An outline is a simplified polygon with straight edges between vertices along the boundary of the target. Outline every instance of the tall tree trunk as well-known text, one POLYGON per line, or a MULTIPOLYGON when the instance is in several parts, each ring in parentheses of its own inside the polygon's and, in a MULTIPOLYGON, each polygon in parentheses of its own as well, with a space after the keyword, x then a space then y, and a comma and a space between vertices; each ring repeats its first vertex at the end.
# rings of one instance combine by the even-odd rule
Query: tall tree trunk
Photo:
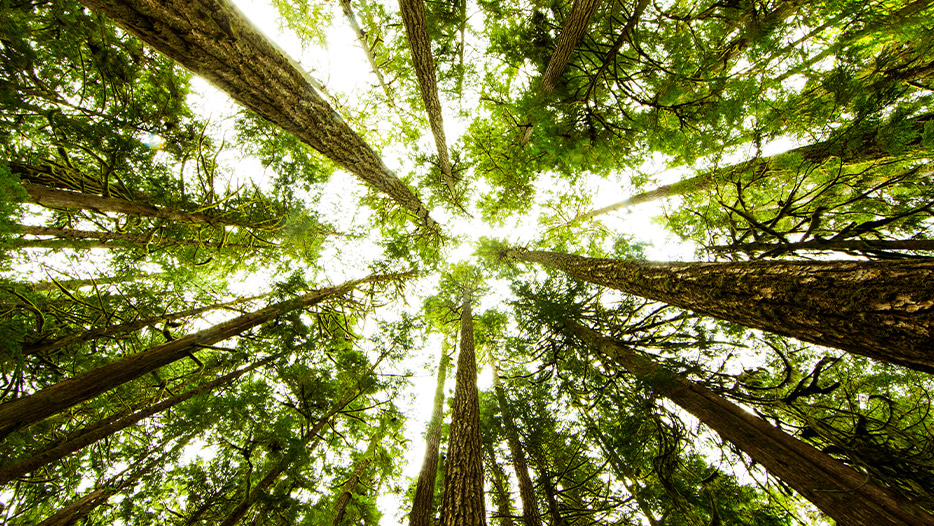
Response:
POLYGON ((442 348, 442 356, 438 367, 437 380, 433 409, 426 437, 426 450, 416 487, 409 519, 409 526, 432 526, 432 506, 437 476, 442 428, 442 418, 445 398, 444 393, 444 388, 448 363, 450 358, 446 351, 442 348))
POLYGON ((494 387, 503 417, 503 422, 519 486, 520 497, 523 505, 523 526, 541 526, 542 523, 529 472, 526 457, 520 441, 516 426, 502 386, 496 365, 491 356, 490 363, 493 370, 494 387))
POLYGON ((168 0, 157 2, 142 0, 83 0, 84 6, 109 16, 121 27, 196 74, 210 81, 237 101, 318 151, 375 189, 386 194, 434 232, 438 228, 417 196, 389 170, 371 147, 349 127, 314 89, 299 66, 274 44, 265 38, 240 11, 227 0, 168 0))
POLYGON ((224 249, 224 248, 253 250, 272 248, 276 245, 266 244, 240 244, 234 243, 170 238, 160 237, 154 230, 150 235, 65 229, 49 227, 18 225, 12 225, 11 232, 37 236, 54 236, 54 239, 13 239, 9 241, 10 245, 21 248, 72 248, 77 249, 100 248, 114 249, 128 247, 147 249, 165 246, 185 246, 224 249))
POLYGON ((909 526, 934 525, 934 517, 893 492, 872 483, 867 476, 848 467, 841 462, 787 434, 702 386, 669 372, 631 349, 624 347, 586 327, 570 322, 568 328, 596 351, 644 381, 655 390, 690 413, 768 470, 840 524, 904 525, 909 526))
MULTIPOLYGON (((744 173, 752 173, 759 180, 785 172, 778 169, 786 159, 800 158, 803 166, 810 164, 818 164, 834 159, 843 164, 866 162, 883 159, 891 155, 888 150, 880 145, 885 137, 879 134, 888 133, 878 130, 849 138, 846 134, 813 144, 800 147, 775 155, 756 158, 726 167, 713 169, 705 173, 639 193, 624 200, 580 215, 573 222, 586 221, 603 214, 633 207, 637 205, 665 198, 687 194, 708 189, 721 182, 733 180, 742 177, 748 178, 744 173)), ((905 143, 905 148, 913 148, 922 144, 923 132, 926 124, 934 121, 934 114, 927 114, 910 120, 913 133, 912 138, 905 143)))
MULTIPOLYGON (((555 88, 571 56, 588 25, 592 16, 600 6, 602 0, 574 0, 573 4, 557 41, 555 49, 543 74, 537 99, 540 102, 545 100, 555 88)), ((525 146, 530 140, 535 123, 530 120, 524 128, 520 138, 520 143, 525 146)))
POLYGON ((296 309, 312 306, 330 297, 348 292, 360 284, 388 279, 393 276, 375 275, 364 279, 348 282, 339 286, 326 288, 310 292, 301 297, 285 301, 233 319, 195 333, 119 359, 50 386, 32 394, 0 405, 0 440, 14 432, 58 413, 185 357, 202 347, 220 342, 296 309))
POLYGON ((69 345, 84 343, 102 338, 110 337, 163 323, 191 317, 210 311, 224 309, 259 299, 267 295, 259 295, 210 305, 188 310, 141 319, 121 324, 99 327, 63 336, 50 341, 44 339, 26 344, 22 346, 23 355, 29 355, 53 351, 69 345))
POLYGON ((934 372, 934 299, 934 260, 856 261, 765 261, 722 263, 664 263, 590 258, 560 253, 517 250, 508 250, 508 256, 561 270, 578 279, 736 323, 927 372, 934 372))
POLYGON ((116 418, 108 418, 69 435, 63 442, 50 445, 34 453, 28 458, 6 467, 0 468, 0 486, 51 463, 62 459, 73 453, 140 422, 145 419, 175 406, 194 397, 211 391, 220 386, 230 382, 249 372, 265 365, 281 355, 273 355, 242 369, 227 374, 182 393, 171 397, 128 415, 116 418))
POLYGON ((379 442, 383 439, 388 428, 388 419, 384 418, 380 426, 372 437, 367 449, 361 458, 357 460, 351 477, 346 481, 336 502, 333 526, 339 526, 342 522, 348 505, 360 481, 367 469, 374 459, 379 442))
MULTIPOLYGON (((292 456, 285 455, 274 465, 263 479, 252 488, 241 503, 236 506, 219 526, 235 526, 246 514, 259 497, 265 493, 279 478, 284 471, 289 467, 292 461, 292 456)), ((333 417, 339 413, 359 395, 361 383, 372 374, 382 359, 381 357, 358 381, 356 387, 350 390, 324 415, 302 436, 302 444, 307 448, 310 444, 329 423, 333 417)))
POLYGON ((468 293, 464 300, 461 316, 460 347, 456 376, 456 383, 441 509, 441 526, 485 526, 486 518, 483 488, 483 473, 480 434, 479 398, 477 386, 477 371, 474 344, 471 298, 468 293))
POLYGON ((445 136, 441 106, 438 93, 434 62, 431 52, 431 44, 428 32, 426 16, 423 0, 399 0, 400 11, 406 30, 409 46, 418 83, 438 152, 443 181, 447 186, 452 195, 452 199, 457 200, 453 174, 445 136))
POLYGON ((489 476, 491 491, 492 502, 496 507, 496 511, 492 517, 498 521, 499 526, 515 526, 516 522, 511 504, 512 502, 505 471, 502 466, 498 464, 495 452, 492 444, 484 443, 484 450, 487 462, 485 471, 489 476))
MULTIPOLYGON (((133 201, 111 197, 102 197, 97 195, 30 184, 22 184, 28 195, 27 202, 50 208, 67 208, 89 210, 163 219, 184 223, 203 224, 217 227, 232 226, 251 228, 259 228, 260 226, 243 221, 196 212, 190 212, 133 201)), ((53 235, 51 234, 36 234, 40 235, 53 235)))
POLYGON ((713 251, 721 253, 728 252, 764 252, 763 257, 773 257, 801 250, 814 251, 842 251, 849 252, 854 251, 871 253, 875 252, 898 251, 934 251, 934 239, 886 240, 860 239, 852 240, 846 240, 822 239, 818 238, 805 241, 788 243, 750 243, 714 246, 708 248, 713 251))
POLYGON ((28 287, 35 291, 42 291, 55 289, 76 290, 88 286, 94 286, 123 283, 134 281, 165 278, 170 274, 166 272, 148 273, 139 273, 131 272, 120 276, 110 277, 101 277, 82 279, 76 279, 58 280, 53 278, 51 281, 37 282, 22 285, 28 287))

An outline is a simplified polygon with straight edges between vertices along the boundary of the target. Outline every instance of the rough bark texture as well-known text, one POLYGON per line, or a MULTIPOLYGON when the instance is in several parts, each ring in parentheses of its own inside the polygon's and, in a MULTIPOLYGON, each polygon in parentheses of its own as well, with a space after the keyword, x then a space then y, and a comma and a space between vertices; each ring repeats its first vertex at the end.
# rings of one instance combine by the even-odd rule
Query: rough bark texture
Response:
MULTIPOLYGON (((682 195, 710 188, 720 182, 733 180, 748 172, 758 179, 782 173, 774 168, 784 159, 801 157, 803 163, 817 164, 832 159, 836 159, 843 163, 869 162, 890 156, 889 151, 880 145, 879 130, 853 137, 835 138, 790 150, 786 152, 766 157, 758 157, 738 164, 717 169, 634 195, 625 200, 581 215, 575 221, 584 221, 606 213, 629 208, 640 204, 678 195, 682 195)), ((914 148, 921 144, 925 125, 930 122, 934 122, 934 114, 927 114, 910 120, 914 135, 912 139, 905 142, 905 148, 914 148)))
POLYGON ((210 81, 240 103, 312 147, 377 190, 384 193, 413 214, 432 231, 438 227, 417 196, 387 168, 372 148, 352 130, 314 89, 303 71, 277 47, 263 36, 236 7, 226 0, 83 0, 84 6, 109 16, 121 27, 196 74, 210 81))
POLYGON ((659 393, 689 412, 783 481, 841 525, 934 525, 934 517, 893 492, 870 482, 869 477, 850 468, 841 462, 793 437, 702 386, 668 372, 647 359, 583 326, 571 323, 568 327, 590 346, 620 366, 642 379, 659 393))
POLYGON ((578 279, 754 328, 928 372, 934 372, 934 265, 934 260, 788 262, 784 261, 721 263, 661 263, 589 258, 561 253, 511 250, 507 254, 524 261, 538 263, 561 270, 578 279))
POLYGON ((163 323, 190 317, 214 310, 224 309, 259 299, 264 296, 255 296, 246 298, 241 298, 227 302, 209 305, 198 308, 133 321, 121 324, 99 327, 63 336, 51 341, 43 340, 32 342, 22 346, 22 355, 28 355, 53 351, 69 345, 84 343, 98 339, 118 335, 163 323))
POLYGON ((363 280, 352 281, 339 286, 313 291, 299 298, 285 301, 233 319, 198 332, 114 361, 55 384, 25 397, 0 405, 0 440, 13 432, 33 424, 160 368, 185 357, 205 345, 212 345, 237 335, 292 310, 316 304, 331 296, 341 294, 350 290, 360 283, 382 279, 386 276, 372 276, 363 280))
POLYGON ((35 453, 30 457, 15 464, 0 469, 0 486, 48 464, 59 460, 77 451, 128 427, 201 394, 208 392, 272 361, 277 356, 272 356, 241 370, 232 372, 182 393, 163 400, 144 409, 117 419, 109 418, 81 430, 60 443, 50 445, 35 453))
POLYGON ((352 475, 345 483, 335 505, 335 514, 333 522, 333 526, 339 526, 343 521, 347 506, 363 476, 369 466, 372 462, 377 448, 387 429, 387 423, 385 420, 374 434, 366 450, 361 458, 357 460, 352 475))
POLYGON ((439 98, 434 64, 431 52, 431 44, 428 32, 425 10, 423 0, 399 0, 400 12, 406 29, 407 37, 421 94, 426 110, 438 153, 443 180, 455 200, 456 194, 453 178, 451 163, 445 138, 441 106, 439 98))
POLYGON ((469 299, 465 299, 462 312, 460 351, 457 368, 455 393, 450 431, 441 509, 441 526, 485 526, 486 518, 483 488, 483 472, 480 433, 479 402, 471 304, 469 299))
POLYGON ((503 425, 506 433, 515 472, 518 480, 520 497, 523 505, 523 526, 542 526, 542 521, 534 493, 533 486, 529 473, 525 453, 522 447, 513 417, 500 380, 497 367, 490 359, 493 371, 494 385, 498 402, 502 411, 503 425))
POLYGON ((442 427, 442 419, 444 404, 444 388, 448 363, 450 358, 446 352, 442 351, 442 355, 437 374, 437 383, 434 400, 433 411, 429 422, 426 440, 426 450, 416 487, 409 519, 410 526, 432 526, 432 505, 437 476, 442 427))

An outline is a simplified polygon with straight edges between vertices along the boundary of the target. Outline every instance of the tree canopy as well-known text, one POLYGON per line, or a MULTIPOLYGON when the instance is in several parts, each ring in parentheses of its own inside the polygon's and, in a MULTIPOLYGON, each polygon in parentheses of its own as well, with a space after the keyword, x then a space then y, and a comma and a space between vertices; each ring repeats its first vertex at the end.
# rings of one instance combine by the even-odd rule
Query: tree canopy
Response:
POLYGON ((224 0, 0 0, 0 523, 15 525, 126 524, 415 525, 477 526, 934 524, 934 41, 934 5, 928 0, 554 1, 282 0, 250 5, 224 0))

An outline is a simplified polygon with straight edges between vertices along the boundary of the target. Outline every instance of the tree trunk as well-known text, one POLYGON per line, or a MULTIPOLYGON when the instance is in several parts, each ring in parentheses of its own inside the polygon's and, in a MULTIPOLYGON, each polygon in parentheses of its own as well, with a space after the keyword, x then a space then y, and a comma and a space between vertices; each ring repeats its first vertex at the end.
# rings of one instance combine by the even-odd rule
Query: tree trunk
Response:
POLYGON ((483 488, 483 472, 480 433, 479 396, 477 386, 477 373, 474 344, 471 300, 468 295, 464 301, 461 317, 460 344, 454 400, 441 508, 441 526, 485 526, 486 518, 483 488))
POLYGON ((380 69, 377 64, 366 38, 365 34, 360 27, 351 6, 350 0, 339 0, 344 16, 354 32, 363 51, 371 67, 371 69, 376 76, 389 104, 396 110, 397 114, 401 121, 401 115, 398 115, 399 111, 394 102, 395 98, 389 89, 380 69))
MULTIPOLYGON (((234 508, 219 526, 235 526, 246 514, 259 497, 278 480, 279 476, 290 466, 292 459, 289 455, 284 455, 270 470, 267 474, 246 496, 243 501, 234 508)), ((356 398, 361 381, 370 376, 381 361, 377 361, 359 380, 356 388, 349 390, 326 414, 316 421, 315 425, 306 433, 302 437, 302 442, 306 448, 319 434, 335 415, 342 411, 348 404, 356 398)))
POLYGON ((102 248, 108 249, 129 248, 138 248, 147 250, 167 246, 184 246, 205 248, 254 250, 272 248, 276 245, 243 244, 170 238, 159 237, 154 230, 151 235, 64 229, 49 227, 15 225, 11 227, 11 232, 37 236, 54 236, 54 239, 13 239, 9 241, 10 245, 20 248, 68 248, 79 249, 102 248))
POLYGON ((791 487, 839 524, 903 525, 908 526, 934 525, 934 517, 893 492, 872 483, 867 476, 848 467, 841 462, 798 440, 702 386, 669 372, 631 349, 622 346, 583 326, 570 322, 568 328, 596 351, 642 380, 653 389, 690 413, 791 487))
POLYGON ((854 251, 871 253, 881 251, 934 251, 934 239, 884 240, 861 239, 851 240, 817 239, 783 244, 779 243, 751 243, 715 246, 709 247, 710 250, 721 253, 726 252, 764 252, 763 257, 772 257, 800 250, 819 251, 854 251))
POLYGON ((442 111, 438 93, 434 62, 431 52, 431 44, 428 32, 425 10, 423 0, 399 0, 400 11, 405 26, 414 67, 438 153, 443 181, 447 186, 452 195, 452 199, 457 199, 452 170, 443 124, 442 111))
MULTIPOLYGON (((781 165, 784 159, 800 157, 803 165, 816 164, 835 158, 842 164, 866 162, 883 159, 890 156, 889 152, 878 144, 879 130, 854 137, 833 137, 825 141, 800 147, 772 156, 755 158, 735 165, 711 170, 705 173, 637 194, 617 203, 585 213, 575 218, 574 222, 586 221, 600 215, 664 198, 691 193, 711 188, 720 182, 729 181, 740 177, 747 172, 752 172, 759 180, 781 173, 776 167, 781 165)), ((934 121, 934 114, 927 114, 911 120, 911 127, 914 133, 913 138, 905 143, 905 148, 916 147, 922 143, 923 133, 926 124, 934 121)))
POLYGON ((372 461, 379 443, 383 438, 388 427, 388 419, 384 419, 379 428, 374 434, 366 450, 361 458, 357 462, 351 476, 344 485, 341 493, 336 502, 333 526, 339 526, 343 520, 345 514, 346 508, 360 481, 372 461))
POLYGON ((0 440, 14 432, 58 413, 185 357, 202 347, 220 342, 296 309, 314 305, 330 297, 348 292, 359 284, 387 279, 386 275, 375 275, 364 279, 352 281, 336 287, 331 287, 310 292, 301 297, 285 301, 233 319, 184 337, 152 347, 142 352, 130 355, 45 388, 30 395, 0 405, 0 440))
POLYGON ((372 148, 346 124, 309 83, 306 73, 274 44, 265 38, 240 11, 227 0, 168 0, 157 2, 142 0, 82 0, 87 7, 111 17, 119 26, 196 74, 210 81, 241 104, 290 133, 375 189, 386 194, 414 215, 432 231, 438 228, 417 196, 387 168, 372 148))
POLYGON ((182 393, 153 404, 140 411, 115 419, 109 418, 80 430, 67 437, 65 441, 47 446, 24 460, 0 469, 0 486, 18 478, 48 464, 62 459, 73 453, 112 435, 145 419, 175 406, 196 396, 206 393, 270 362, 280 355, 273 355, 245 368, 227 374, 182 393))
POLYGON ((578 279, 750 327, 834 348, 930 373, 934 372, 934 277, 934 260, 844 261, 764 261, 725 263, 663 263, 590 258, 567 254, 535 251, 509 250, 506 255, 528 262, 533 262, 561 270, 578 279))
POLYGON ((510 492, 508 488, 508 480, 505 472, 502 466, 497 463, 495 452, 491 444, 485 444, 484 449, 487 456, 487 469, 485 470, 489 475, 492 496, 492 501, 496 508, 493 518, 497 519, 499 526, 515 526, 515 519, 511 505, 512 501, 510 492))
POLYGON ((138 320, 121 324, 101 327, 96 327, 92 329, 70 334, 51 341, 42 340, 23 345, 22 352, 24 356, 40 353, 53 351, 69 345, 84 343, 102 338, 115 336, 123 333, 135 331, 158 324, 195 316, 209 311, 223 309, 260 299, 266 295, 259 295, 201 307, 193 309, 138 320))
MULTIPOLYGON (((537 99, 542 102, 549 96, 556 86, 571 56, 588 25, 591 17, 601 5, 601 0, 574 0, 573 4, 560 34, 553 53, 542 77, 539 93, 537 99)), ((525 127, 520 137, 520 143, 525 146, 530 140, 533 129, 535 123, 530 121, 525 127)))
POLYGON ((541 526, 542 522, 528 469, 526 457, 519 438, 515 423, 502 386, 496 365, 490 357, 490 363, 493 370, 494 387, 503 417, 503 422, 519 486, 520 497, 523 505, 523 526, 541 526))
POLYGON ((88 286, 94 286, 121 283, 150 279, 159 279, 167 277, 170 273, 164 272, 156 273, 128 273, 121 276, 113 277, 102 277, 83 279, 57 280, 47 281, 24 284, 21 286, 30 288, 34 291, 43 291, 55 289, 76 290, 88 286))
POLYGON ((449 355, 442 349, 442 355, 437 374, 437 384, 435 393, 433 411, 429 422, 426 440, 426 450, 416 487, 409 519, 409 526, 432 526, 432 506, 437 476, 442 428, 442 418, 444 406, 444 388, 448 363, 450 359, 449 355))
MULTIPOLYGON (((66 190, 62 190, 33 184, 22 184, 29 196, 27 202, 50 208, 66 208, 90 210, 164 219, 186 223, 211 225, 216 227, 231 226, 254 228, 255 226, 245 222, 197 212, 189 212, 111 197, 102 197, 97 195, 66 190)), ((35 234, 39 235, 55 235, 53 234, 35 234)))

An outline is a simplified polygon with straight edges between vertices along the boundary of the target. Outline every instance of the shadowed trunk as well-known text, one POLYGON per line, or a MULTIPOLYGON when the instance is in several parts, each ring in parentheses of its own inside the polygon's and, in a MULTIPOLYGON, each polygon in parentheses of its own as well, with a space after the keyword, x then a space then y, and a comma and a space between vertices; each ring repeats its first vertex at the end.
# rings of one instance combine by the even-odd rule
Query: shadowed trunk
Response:
POLYGON ((429 424, 426 439, 426 450, 416 487, 409 519, 409 526, 432 526, 432 505, 437 476, 442 428, 442 418, 445 398, 444 391, 449 355, 442 349, 442 355, 438 370, 433 410, 429 424))
POLYGON ((477 386, 477 373, 474 343, 471 299, 467 296, 464 301, 461 315, 460 346, 456 377, 456 383, 441 509, 441 526, 486 526, 486 517, 483 487, 483 472, 480 433, 479 398, 477 386))
POLYGON ((336 502, 333 526, 338 526, 343 520, 346 510, 351 498, 367 469, 372 462, 380 441, 382 440, 388 427, 388 420, 385 417, 379 428, 374 434, 366 450, 361 458, 356 462, 353 473, 343 486, 342 491, 336 502))
POLYGON ((0 486, 48 464, 62 459, 79 450, 140 422, 145 419, 175 406, 196 396, 206 393, 274 360, 280 355, 274 355, 243 369, 232 372, 182 393, 163 400, 135 413, 118 418, 109 418, 73 433, 63 442, 45 447, 28 458, 10 466, 0 469, 0 486))
POLYGON ((301 297, 285 301, 233 319, 195 333, 116 360, 45 388, 30 395, 0 405, 0 440, 14 432, 58 413, 185 357, 204 346, 212 345, 232 337, 293 310, 314 305, 330 297, 348 292, 359 284, 387 279, 392 276, 378 275, 310 292, 301 297))
POLYGON ((765 261, 722 263, 664 263, 590 258, 554 252, 508 250, 506 256, 562 270, 572 277, 731 322, 927 372, 934 372, 934 270, 934 260, 854 261, 765 261))
POLYGON ((304 71, 261 33, 233 4, 226 0, 168 0, 157 2, 142 0, 83 0, 83 4, 110 17, 122 28, 191 71, 213 83, 238 102, 307 144, 378 191, 384 193, 410 212, 431 231, 439 229, 417 196, 389 170, 371 147, 357 135, 314 89, 304 71))
POLYGON ((839 461, 782 431, 702 386, 669 372, 631 349, 620 345, 583 326, 570 322, 568 328, 596 351, 642 380, 660 394, 686 410, 803 496, 839 524, 909 526, 934 525, 934 517, 888 489, 873 484, 867 476, 852 469, 839 461))
POLYGON ((57 280, 33 283, 23 284, 24 287, 28 287, 35 291, 42 291, 55 289, 76 290, 88 286, 93 286, 122 283, 143 280, 166 278, 169 274, 165 272, 158 273, 128 273, 124 275, 115 277, 102 277, 82 279, 57 280))

